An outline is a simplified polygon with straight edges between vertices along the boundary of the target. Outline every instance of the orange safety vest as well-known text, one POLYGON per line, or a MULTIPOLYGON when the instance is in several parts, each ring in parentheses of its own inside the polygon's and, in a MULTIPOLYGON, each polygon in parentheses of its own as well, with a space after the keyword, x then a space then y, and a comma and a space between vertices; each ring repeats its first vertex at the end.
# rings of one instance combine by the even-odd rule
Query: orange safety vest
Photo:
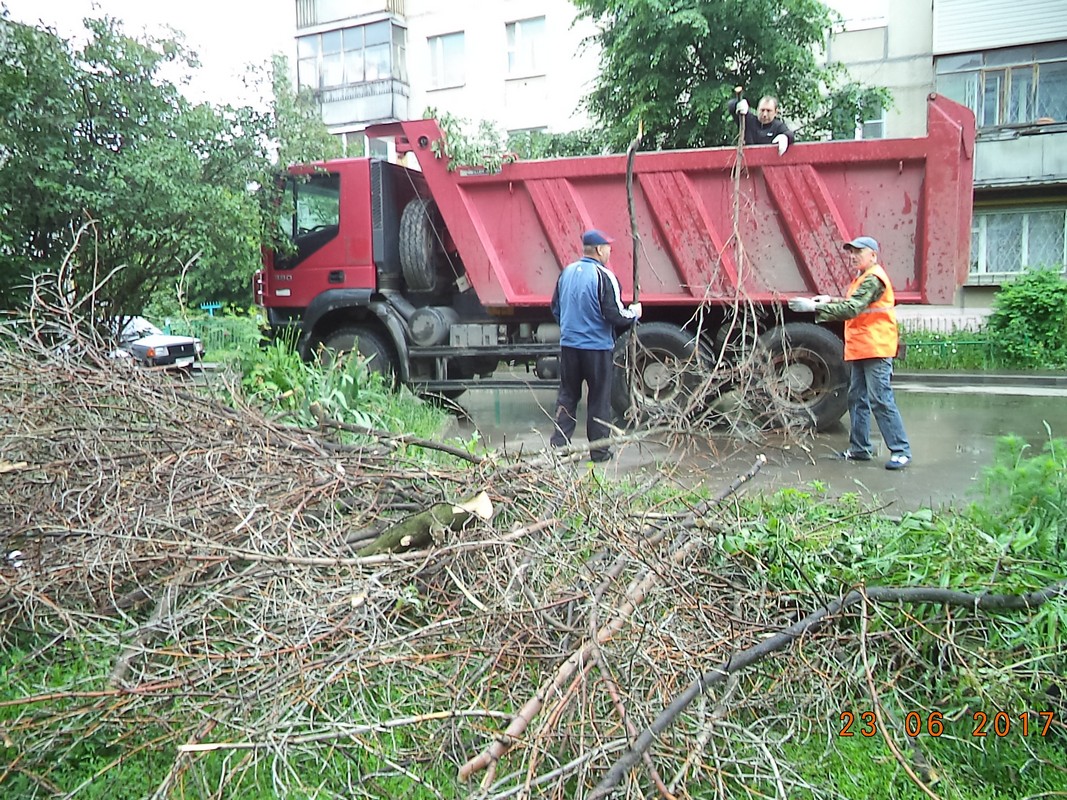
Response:
POLYGON ((853 318, 845 321, 844 327, 845 341, 845 361, 873 358, 896 357, 898 345, 898 331, 894 307, 895 303, 893 288, 886 272, 879 264, 875 263, 852 281, 848 291, 850 297, 866 278, 873 274, 881 280, 885 288, 882 296, 853 318))

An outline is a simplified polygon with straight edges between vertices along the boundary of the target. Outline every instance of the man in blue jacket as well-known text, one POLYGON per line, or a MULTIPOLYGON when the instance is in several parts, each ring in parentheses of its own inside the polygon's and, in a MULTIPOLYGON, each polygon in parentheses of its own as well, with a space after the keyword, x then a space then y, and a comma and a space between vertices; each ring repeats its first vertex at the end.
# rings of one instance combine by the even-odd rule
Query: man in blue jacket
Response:
MULTIPOLYGON (((584 381, 588 386, 586 435, 590 443, 607 438, 610 433, 613 352, 617 329, 631 327, 641 316, 640 302, 623 307, 618 280, 606 266, 610 256, 612 239, 600 230, 585 231, 582 237, 584 257, 565 268, 558 279, 552 301, 552 311, 561 328, 560 386, 551 445, 558 448, 569 443, 576 427, 576 415, 584 381)), ((592 462, 610 461, 613 454, 609 448, 591 449, 592 462)))

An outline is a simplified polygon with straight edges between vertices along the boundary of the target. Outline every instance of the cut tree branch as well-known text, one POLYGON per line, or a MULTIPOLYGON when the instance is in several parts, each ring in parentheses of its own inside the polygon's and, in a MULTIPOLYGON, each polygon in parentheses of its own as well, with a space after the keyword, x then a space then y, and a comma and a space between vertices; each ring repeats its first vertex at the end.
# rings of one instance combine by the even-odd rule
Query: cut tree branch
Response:
POLYGON ((1007 595, 977 594, 934 587, 874 587, 854 590, 813 612, 803 619, 702 674, 646 728, 629 749, 615 762, 589 796, 589 800, 598 800, 609 797, 624 775, 635 766, 656 738, 701 694, 733 673, 758 662, 768 655, 786 648, 798 639, 820 628, 830 617, 863 600, 864 596, 874 602, 926 603, 969 607, 975 610, 1034 610, 1054 597, 1067 594, 1067 579, 1026 595, 1007 595))

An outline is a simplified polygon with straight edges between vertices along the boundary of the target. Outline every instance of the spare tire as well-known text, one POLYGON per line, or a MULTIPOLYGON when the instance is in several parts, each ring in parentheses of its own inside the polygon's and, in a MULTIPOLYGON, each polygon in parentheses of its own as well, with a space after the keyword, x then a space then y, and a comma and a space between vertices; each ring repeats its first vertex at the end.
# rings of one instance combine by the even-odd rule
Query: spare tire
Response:
POLYGON ((399 229, 399 254, 404 280, 409 290, 436 292, 441 288, 439 233, 443 226, 434 200, 416 197, 407 204, 402 213, 399 229))

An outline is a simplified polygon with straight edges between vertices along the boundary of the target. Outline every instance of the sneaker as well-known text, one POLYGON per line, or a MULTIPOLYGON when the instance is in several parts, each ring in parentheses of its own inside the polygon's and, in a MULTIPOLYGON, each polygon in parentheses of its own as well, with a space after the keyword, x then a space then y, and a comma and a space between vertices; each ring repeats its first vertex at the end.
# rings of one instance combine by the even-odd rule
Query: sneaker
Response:
POLYGON ((857 453, 850 450, 845 450, 834 455, 838 460, 853 461, 862 461, 864 462, 872 460, 870 454, 866 453, 857 453))
POLYGON ((903 454, 893 454, 889 461, 885 465, 886 470, 898 470, 906 468, 910 464, 911 458, 910 456, 903 454))

